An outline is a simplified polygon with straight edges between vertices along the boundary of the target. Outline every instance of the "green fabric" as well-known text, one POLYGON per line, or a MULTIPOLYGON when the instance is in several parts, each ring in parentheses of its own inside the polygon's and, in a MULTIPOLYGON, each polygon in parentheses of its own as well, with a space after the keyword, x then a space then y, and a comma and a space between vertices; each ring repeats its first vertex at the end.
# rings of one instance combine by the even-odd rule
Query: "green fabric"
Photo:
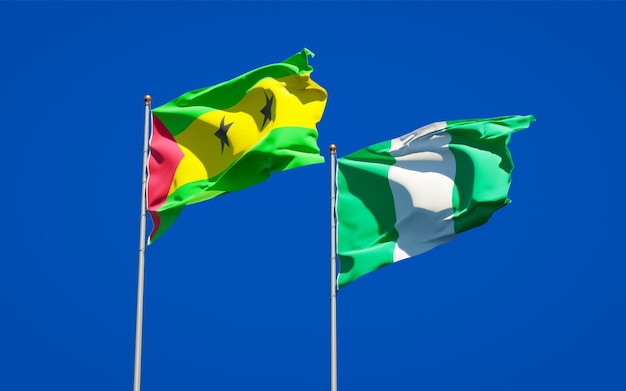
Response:
POLYGON ((510 187, 513 164, 510 153, 507 147, 512 133, 525 128, 534 120, 534 116, 507 116, 487 119, 448 121, 445 131, 451 135, 451 141, 449 147, 456 160, 457 172, 454 181, 453 199, 455 231, 459 233, 486 223, 495 211, 510 203, 508 192, 510 187))
POLYGON ((359 276, 393 262, 393 251, 398 234, 395 228, 395 206, 388 180, 389 167, 395 163, 395 159, 389 155, 390 141, 385 141, 338 159, 337 185, 340 190, 337 194, 337 203, 341 205, 337 210, 337 218, 343 223, 338 226, 338 252, 341 253, 340 271, 338 286, 341 287, 359 276), (365 168, 362 162, 369 162, 381 163, 371 171, 365 168), (364 252, 353 251, 353 249, 368 249, 364 252), (343 236, 344 230, 350 233, 343 236), (360 261, 355 263, 355 258, 360 261))

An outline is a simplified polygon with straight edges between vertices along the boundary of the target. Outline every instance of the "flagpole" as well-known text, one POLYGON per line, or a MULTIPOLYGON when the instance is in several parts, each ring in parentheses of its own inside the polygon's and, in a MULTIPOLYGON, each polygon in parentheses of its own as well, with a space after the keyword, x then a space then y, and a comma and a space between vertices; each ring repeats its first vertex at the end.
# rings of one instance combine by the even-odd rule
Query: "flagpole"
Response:
POLYGON ((335 206, 336 188, 335 190, 336 158, 336 145, 330 144, 331 166, 331 238, 330 291, 330 350, 331 354, 330 358, 331 366, 331 382, 330 387, 331 391, 337 391, 337 341, 336 318, 337 281, 336 264, 336 229, 335 206))
POLYGON ((141 204, 140 225, 139 251, 138 262, 138 276, 137 297, 136 320, 135 355, 134 370, 134 382, 133 391, 140 391, 141 365, 142 341, 143 307, 144 281, 145 252, 146 244, 146 195, 147 177, 148 151, 150 112, 151 108, 151 98, 149 94, 144 97, 145 106, 144 137, 142 175, 141 204))

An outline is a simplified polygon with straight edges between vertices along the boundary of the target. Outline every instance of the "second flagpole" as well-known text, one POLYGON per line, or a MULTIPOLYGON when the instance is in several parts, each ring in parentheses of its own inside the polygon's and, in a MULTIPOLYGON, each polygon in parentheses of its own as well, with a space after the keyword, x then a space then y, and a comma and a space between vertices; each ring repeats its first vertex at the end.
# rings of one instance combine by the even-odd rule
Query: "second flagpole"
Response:
POLYGON ((336 316, 337 283, 336 260, 336 220, 335 211, 336 183, 335 177, 336 173, 336 145, 330 144, 331 165, 331 203, 331 246, 330 269, 330 342, 330 361, 331 365, 330 372, 331 377, 330 388, 331 391, 337 391, 337 339, 336 316))

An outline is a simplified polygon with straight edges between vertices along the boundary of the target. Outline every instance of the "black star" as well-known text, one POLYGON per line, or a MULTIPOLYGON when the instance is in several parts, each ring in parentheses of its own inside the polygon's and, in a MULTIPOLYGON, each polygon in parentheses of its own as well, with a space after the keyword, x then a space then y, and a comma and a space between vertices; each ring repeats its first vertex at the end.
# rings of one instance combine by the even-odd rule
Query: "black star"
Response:
POLYGON ((266 92, 265 94, 266 100, 266 105, 260 111, 264 116, 262 127, 261 129, 263 129, 269 119, 270 122, 272 119, 272 109, 273 101, 274 97, 272 96, 271 98, 267 96, 266 92))
POLYGON ((215 132, 215 136, 219 138, 221 142, 222 155, 224 150, 224 145, 226 145, 230 147, 230 143, 227 136, 227 133, 230 127, 233 123, 232 123, 225 125, 224 121, 225 117, 223 117, 221 121, 219 129, 215 132))

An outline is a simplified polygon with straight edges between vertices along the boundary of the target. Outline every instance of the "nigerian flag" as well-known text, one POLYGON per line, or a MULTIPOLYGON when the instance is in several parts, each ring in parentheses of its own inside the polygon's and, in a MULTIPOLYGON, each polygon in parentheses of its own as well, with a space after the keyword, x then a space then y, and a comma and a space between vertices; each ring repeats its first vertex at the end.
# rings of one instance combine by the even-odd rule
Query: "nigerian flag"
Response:
POLYGON ((308 57, 314 55, 308 49, 304 50, 281 62, 260 67, 226 82, 188 92, 153 110, 153 130, 150 142, 150 155, 148 167, 147 204, 154 226, 148 242, 153 241, 172 225, 185 206, 214 198, 223 194, 244 189, 267 179, 271 173, 324 162, 317 144, 318 133, 315 125, 321 120, 327 98, 326 90, 309 78, 313 68, 308 64, 308 57))
POLYGON ((451 240, 459 233, 486 223, 494 211, 509 203, 508 193, 513 165, 507 145, 513 132, 527 128, 534 119, 532 115, 440 122, 430 124, 403 136, 373 145, 338 159, 337 176, 337 199, 336 203, 338 256, 340 261, 339 288, 366 274, 386 265, 415 256, 451 240))

